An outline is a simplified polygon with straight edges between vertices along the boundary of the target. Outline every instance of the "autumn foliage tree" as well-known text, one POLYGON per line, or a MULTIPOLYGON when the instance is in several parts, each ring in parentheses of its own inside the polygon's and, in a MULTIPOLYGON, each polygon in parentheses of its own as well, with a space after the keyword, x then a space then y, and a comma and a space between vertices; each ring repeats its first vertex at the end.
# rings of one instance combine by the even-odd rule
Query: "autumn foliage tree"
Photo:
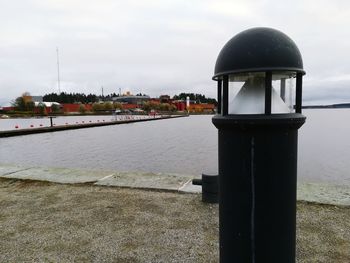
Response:
POLYGON ((22 94, 22 96, 16 98, 14 102, 12 102, 12 106, 15 107, 16 110, 21 111, 33 111, 35 106, 35 104, 32 100, 30 94, 31 93, 26 92, 22 94))

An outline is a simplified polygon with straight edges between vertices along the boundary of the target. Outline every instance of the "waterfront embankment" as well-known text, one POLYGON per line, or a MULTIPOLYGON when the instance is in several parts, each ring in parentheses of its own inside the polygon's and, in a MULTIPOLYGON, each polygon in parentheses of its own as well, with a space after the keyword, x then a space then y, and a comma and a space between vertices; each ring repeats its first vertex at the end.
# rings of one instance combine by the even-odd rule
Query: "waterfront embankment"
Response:
MULTIPOLYGON (((100 186, 109 186, 158 190, 193 193, 201 193, 201 187, 191 184, 192 179, 200 178, 200 175, 168 173, 134 172, 127 172, 107 170, 79 169, 68 168, 46 167, 17 165, 3 164, 0 163, 0 178, 48 182, 66 184, 86 184, 100 186)), ((298 201, 340 206, 350 206, 350 186, 344 185, 338 185, 321 183, 303 182, 298 184, 297 195, 298 201)))

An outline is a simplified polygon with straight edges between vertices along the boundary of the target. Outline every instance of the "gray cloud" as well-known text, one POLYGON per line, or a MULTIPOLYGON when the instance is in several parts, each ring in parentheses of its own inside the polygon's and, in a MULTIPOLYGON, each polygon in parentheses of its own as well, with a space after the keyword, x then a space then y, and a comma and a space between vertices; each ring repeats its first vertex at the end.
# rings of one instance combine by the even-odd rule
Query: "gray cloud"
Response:
POLYGON ((57 91, 56 45, 60 51, 62 90, 72 92, 99 93, 103 85, 106 93, 117 92, 119 88, 137 93, 141 92, 156 96, 162 94, 173 94, 184 91, 199 92, 215 97, 215 84, 211 79, 216 58, 221 48, 232 36, 245 29, 257 26, 266 26, 276 28, 286 33, 296 42, 302 53, 307 74, 305 78, 304 97, 305 104, 320 101, 331 103, 350 99, 348 89, 350 78, 344 78, 350 71, 349 63, 350 33, 348 27, 350 20, 350 3, 344 0, 324 1, 304 1, 298 0, 288 4, 284 1, 271 0, 259 1, 213 1, 209 0, 179 1, 150 0, 144 1, 125 1, 103 0, 99 1, 67 0, 34 0, 12 1, 1 0, 0 18, 0 33, 2 37, 0 44, 0 105, 27 91, 37 95, 57 91))

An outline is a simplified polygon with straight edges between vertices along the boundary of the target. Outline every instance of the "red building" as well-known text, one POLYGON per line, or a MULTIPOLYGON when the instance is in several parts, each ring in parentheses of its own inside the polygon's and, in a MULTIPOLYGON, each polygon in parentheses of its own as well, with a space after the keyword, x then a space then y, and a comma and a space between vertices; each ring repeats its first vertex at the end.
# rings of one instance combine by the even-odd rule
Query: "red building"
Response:
POLYGON ((63 112, 79 112, 80 110, 81 105, 84 106, 86 111, 92 111, 92 104, 71 104, 65 103, 60 105, 62 105, 62 108, 63 112))
POLYGON ((183 101, 173 101, 172 104, 176 106, 178 112, 179 111, 185 111, 186 109, 186 103, 183 101))

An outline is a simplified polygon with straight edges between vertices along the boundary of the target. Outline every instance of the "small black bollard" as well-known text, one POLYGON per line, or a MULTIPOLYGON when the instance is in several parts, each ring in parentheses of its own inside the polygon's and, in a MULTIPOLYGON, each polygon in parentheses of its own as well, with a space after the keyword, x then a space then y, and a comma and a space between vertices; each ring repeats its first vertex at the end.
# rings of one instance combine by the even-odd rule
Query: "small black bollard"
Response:
POLYGON ((53 127, 53 120, 52 119, 57 117, 51 116, 47 117, 50 118, 50 127, 53 127))
POLYGON ((193 185, 202 185, 202 202, 207 203, 218 203, 218 187, 219 189, 218 182, 218 175, 208 174, 202 174, 202 179, 193 179, 192 182, 193 185))

